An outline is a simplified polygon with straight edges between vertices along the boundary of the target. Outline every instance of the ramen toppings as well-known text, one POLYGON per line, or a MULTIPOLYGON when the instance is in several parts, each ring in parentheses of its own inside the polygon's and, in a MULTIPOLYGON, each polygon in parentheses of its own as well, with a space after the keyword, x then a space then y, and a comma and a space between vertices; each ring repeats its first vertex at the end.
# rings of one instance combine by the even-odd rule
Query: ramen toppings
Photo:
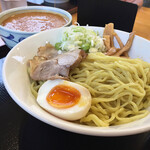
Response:
POLYGON ((49 44, 48 43, 45 47, 41 47, 39 51, 38 52, 38 56, 35 56, 33 59, 29 60, 30 71, 30 75, 33 80, 44 80, 61 78, 64 79, 68 79, 68 77, 70 69, 72 69, 78 66, 82 60, 83 59, 88 55, 82 50, 77 49, 75 50, 60 54, 58 54, 56 50, 49 44), (48 57, 45 57, 45 53, 48 54, 52 54, 48 57))

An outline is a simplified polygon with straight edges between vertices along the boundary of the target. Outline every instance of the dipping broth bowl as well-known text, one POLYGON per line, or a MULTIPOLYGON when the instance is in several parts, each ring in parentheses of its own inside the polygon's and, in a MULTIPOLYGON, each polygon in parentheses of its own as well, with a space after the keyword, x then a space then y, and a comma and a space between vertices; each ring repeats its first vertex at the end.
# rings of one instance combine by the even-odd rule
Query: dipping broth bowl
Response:
MULTIPOLYGON (((41 12, 50 13, 62 16, 66 20, 66 24, 65 24, 60 27, 67 26, 68 26, 72 24, 72 17, 70 13, 62 9, 52 7, 38 6, 27 6, 25 7, 19 7, 7 10, 0 13, 0 35, 3 40, 7 46, 11 49, 12 48, 17 44, 26 38, 34 34, 39 33, 37 32, 23 31, 10 29, 2 25, 3 22, 10 17, 17 14, 21 14, 31 12, 41 12)), ((39 32, 41 32, 40 30, 39 32)))

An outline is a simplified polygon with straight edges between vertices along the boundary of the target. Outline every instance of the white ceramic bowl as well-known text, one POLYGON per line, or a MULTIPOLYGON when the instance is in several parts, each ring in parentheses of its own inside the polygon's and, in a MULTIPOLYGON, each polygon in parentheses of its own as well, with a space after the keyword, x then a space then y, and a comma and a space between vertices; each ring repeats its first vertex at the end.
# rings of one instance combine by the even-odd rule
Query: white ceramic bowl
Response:
MULTIPOLYGON (((68 21, 64 26, 68 26, 72 24, 72 17, 70 13, 62 9, 57 8, 53 7, 37 6, 27 6, 25 7, 19 7, 7 10, 1 13, 0 14, 0 24, 6 19, 11 16, 18 13, 31 12, 49 12, 59 14, 65 17, 68 21)), ((30 36, 38 32, 32 32, 16 31, 12 30, 5 27, 1 25, 0 26, 0 35, 4 41, 6 45, 10 48, 14 47, 17 44, 21 41, 30 36)))
MULTIPOLYGON (((8 92, 17 104, 27 112, 36 118, 50 125, 69 131, 88 135, 103 136, 117 136, 130 135, 145 132, 150 130, 150 115, 149 115, 142 119, 129 123, 121 125, 116 126, 104 127, 92 127, 78 124, 60 119, 50 114, 42 109, 37 103, 30 90, 29 79, 27 73, 27 69, 26 64, 27 60, 31 58, 36 54, 38 47, 43 46, 49 41, 53 45, 60 40, 61 35, 63 28, 54 29, 36 34, 28 38, 21 42, 12 49, 7 56, 4 63, 3 68, 3 80, 6 88, 8 92)), ((138 36, 135 36, 135 38, 129 54, 131 58, 140 58, 150 63, 150 41, 149 41, 138 36)), ((116 31, 124 43, 127 41, 129 33, 124 32, 116 30, 116 31)), ((103 32, 103 28, 97 27, 90 27, 97 31, 103 32)))

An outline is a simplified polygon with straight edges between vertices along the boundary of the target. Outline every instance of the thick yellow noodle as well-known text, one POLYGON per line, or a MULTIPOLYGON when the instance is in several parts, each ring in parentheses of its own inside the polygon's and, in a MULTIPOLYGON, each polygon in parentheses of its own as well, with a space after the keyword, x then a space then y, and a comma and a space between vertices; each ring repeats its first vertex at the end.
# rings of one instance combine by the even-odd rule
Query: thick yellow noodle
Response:
POLYGON ((31 79, 29 73, 30 75, 30 69, 31 68, 27 67, 27 71, 29 76, 30 82, 30 86, 31 92, 36 99, 38 95, 38 91, 40 87, 41 87, 44 82, 45 81, 36 81, 31 79))
POLYGON ((31 86, 30 84, 31 91, 34 97, 37 98, 38 94, 38 91, 40 87, 41 87, 44 82, 45 81, 36 81, 32 80, 31 82, 31 86))
POLYGON ((101 53, 90 53, 86 59, 76 68, 70 72, 70 80, 79 84, 87 88, 90 92, 92 96, 92 104, 90 109, 87 115, 81 119, 80 118, 80 123, 85 124, 92 126, 99 126, 104 127, 112 125, 116 125, 126 123, 145 117, 149 112, 145 109, 150 106, 150 64, 139 59, 131 59, 123 58, 119 57, 107 56, 101 53))

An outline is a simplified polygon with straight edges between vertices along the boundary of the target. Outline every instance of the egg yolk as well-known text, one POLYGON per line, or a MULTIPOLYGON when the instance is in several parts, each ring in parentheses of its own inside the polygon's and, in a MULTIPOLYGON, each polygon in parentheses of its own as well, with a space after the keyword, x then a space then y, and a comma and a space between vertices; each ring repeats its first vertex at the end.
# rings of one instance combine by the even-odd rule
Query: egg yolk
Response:
POLYGON ((73 106, 77 104, 80 99, 81 95, 79 91, 73 87, 66 85, 58 85, 53 88, 51 90, 48 94, 46 98, 48 103, 52 106, 56 108, 68 108, 73 106))

